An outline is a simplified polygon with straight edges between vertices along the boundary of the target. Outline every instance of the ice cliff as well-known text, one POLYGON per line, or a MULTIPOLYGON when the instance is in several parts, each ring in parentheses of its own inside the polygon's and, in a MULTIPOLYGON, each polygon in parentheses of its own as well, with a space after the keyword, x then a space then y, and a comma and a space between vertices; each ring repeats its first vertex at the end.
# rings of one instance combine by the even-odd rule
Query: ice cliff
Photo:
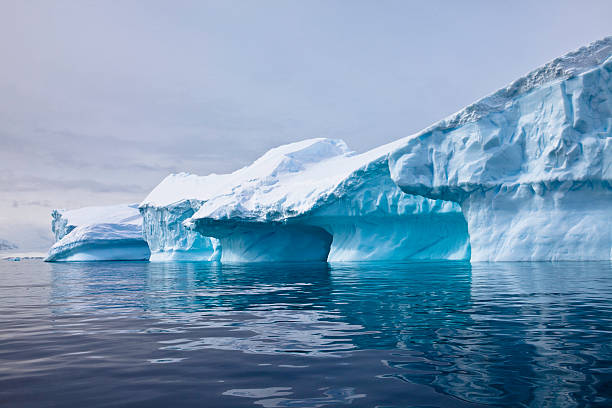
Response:
MULTIPOLYGON (((202 204, 202 200, 198 199, 201 189, 202 181, 207 178, 183 173, 170 175, 154 188, 141 204, 139 208, 143 218, 143 234, 151 250, 150 262, 167 261, 212 261, 219 260, 220 254, 217 240, 186 228, 182 223, 194 214, 202 204)), ((214 178, 215 174, 207 177, 214 178)))
POLYGON ((231 174, 198 176, 182 173, 169 176, 152 191, 140 207, 143 214, 145 235, 153 252, 187 248, 186 255, 191 249, 192 234, 186 233, 185 227, 202 237, 216 237, 214 259, 225 261, 326 261, 425 259, 469 259, 469 245, 465 221, 457 204, 404 194, 391 180, 387 160, 388 153, 395 145, 386 145, 363 154, 353 154, 343 141, 320 138, 285 145, 271 150, 250 165, 231 174))
POLYGON ((52 215, 52 230, 57 241, 49 250, 46 261, 83 261, 106 260, 147 260, 149 256, 149 248, 142 235, 142 218, 135 203, 101 207, 87 207, 75 210, 53 210, 52 215))
POLYGON ((391 177, 404 192, 434 199, 449 200, 460 204, 468 226, 473 261, 609 260, 612 255, 612 36, 557 59, 420 133, 397 142, 400 146, 388 156, 391 177))

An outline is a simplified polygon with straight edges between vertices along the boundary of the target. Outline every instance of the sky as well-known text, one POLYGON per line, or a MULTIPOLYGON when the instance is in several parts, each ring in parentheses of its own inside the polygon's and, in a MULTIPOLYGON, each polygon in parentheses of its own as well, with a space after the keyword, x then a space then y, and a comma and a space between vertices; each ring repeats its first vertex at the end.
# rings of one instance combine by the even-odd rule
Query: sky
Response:
POLYGON ((419 131, 552 59, 574 49, 612 34, 610 1, 298 1, 122 1, 0 0, 0 238, 18 244, 21 250, 44 250, 51 244, 50 217, 51 209, 138 202, 169 173, 183 171, 201 174, 229 172, 248 164, 273 146, 314 137, 343 138, 355 151, 363 151, 419 131))

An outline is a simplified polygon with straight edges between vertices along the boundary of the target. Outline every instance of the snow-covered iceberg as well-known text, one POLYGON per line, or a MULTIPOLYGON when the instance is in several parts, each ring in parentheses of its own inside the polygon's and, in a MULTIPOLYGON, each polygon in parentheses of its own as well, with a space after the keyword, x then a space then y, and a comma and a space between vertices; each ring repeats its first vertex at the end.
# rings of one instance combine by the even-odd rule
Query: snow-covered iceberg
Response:
POLYGON ((460 204, 468 226, 473 261, 607 260, 612 258, 612 36, 556 59, 504 88, 425 130, 398 142, 399 146, 389 157, 391 177, 404 192, 434 199, 450 200, 460 204))
POLYGON ((138 210, 138 204, 124 204, 115 206, 89 207, 73 210, 53 210, 52 215, 52 230, 57 242, 49 249, 46 261, 84 261, 107 260, 148 260, 150 252, 142 234, 142 218, 138 210))
POLYGON ((231 174, 199 176, 182 173, 169 176, 153 190, 140 206, 144 219, 144 231, 153 252, 185 247, 187 227, 203 237, 213 237, 219 240, 209 247, 216 250, 211 259, 226 261, 328 261, 433 259, 469 259, 470 250, 466 224, 458 204, 437 200, 432 200, 403 193, 390 179, 387 154, 395 145, 386 145, 363 154, 353 154, 341 140, 318 138, 281 146, 271 150, 250 165, 231 174))

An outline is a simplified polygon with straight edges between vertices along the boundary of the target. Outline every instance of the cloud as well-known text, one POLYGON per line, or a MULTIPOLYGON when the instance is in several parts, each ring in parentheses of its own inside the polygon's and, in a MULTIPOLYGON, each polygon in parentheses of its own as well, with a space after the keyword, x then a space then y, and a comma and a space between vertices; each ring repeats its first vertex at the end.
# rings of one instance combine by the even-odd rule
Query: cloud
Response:
POLYGON ((25 207, 32 206, 36 206, 48 208, 48 207, 52 206, 51 201, 49 200, 13 200, 12 205, 13 208, 25 207))
MULTIPOLYGON (((7 192, 25 192, 48 191, 56 190, 60 191, 69 190, 77 190, 101 193, 118 193, 122 192, 137 193, 144 193, 150 190, 142 185, 111 183, 103 183, 95 180, 87 179, 55 179, 26 175, 22 175, 16 178, 0 177, 0 190, 7 192)), ((42 205, 43 201, 39 201, 39 205, 48 206, 48 201, 42 205)), ((12 206, 17 207, 14 201, 12 206)))
POLYGON ((18 247, 19 246, 9 241, 4 239, 0 239, 0 251, 5 250, 17 249, 18 247))

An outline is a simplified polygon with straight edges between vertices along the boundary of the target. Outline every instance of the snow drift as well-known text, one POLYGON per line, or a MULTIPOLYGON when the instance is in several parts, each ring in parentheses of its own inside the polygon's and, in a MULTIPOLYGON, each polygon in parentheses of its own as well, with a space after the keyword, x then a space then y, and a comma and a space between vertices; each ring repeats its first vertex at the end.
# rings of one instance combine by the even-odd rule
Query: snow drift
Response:
POLYGON ((612 187, 612 36, 552 61, 500 90, 414 136, 398 141, 399 146, 389 157, 391 177, 404 192, 434 199, 449 200, 460 204, 468 225, 473 261, 607 260, 612 258, 612 187))
POLYGON ((57 241, 49 250, 46 261, 84 261, 107 260, 147 260, 149 256, 148 246, 142 236, 142 217, 138 211, 137 204, 123 204, 119 205, 100 207, 87 207, 75 210, 53 210, 52 215, 52 230, 57 241))

